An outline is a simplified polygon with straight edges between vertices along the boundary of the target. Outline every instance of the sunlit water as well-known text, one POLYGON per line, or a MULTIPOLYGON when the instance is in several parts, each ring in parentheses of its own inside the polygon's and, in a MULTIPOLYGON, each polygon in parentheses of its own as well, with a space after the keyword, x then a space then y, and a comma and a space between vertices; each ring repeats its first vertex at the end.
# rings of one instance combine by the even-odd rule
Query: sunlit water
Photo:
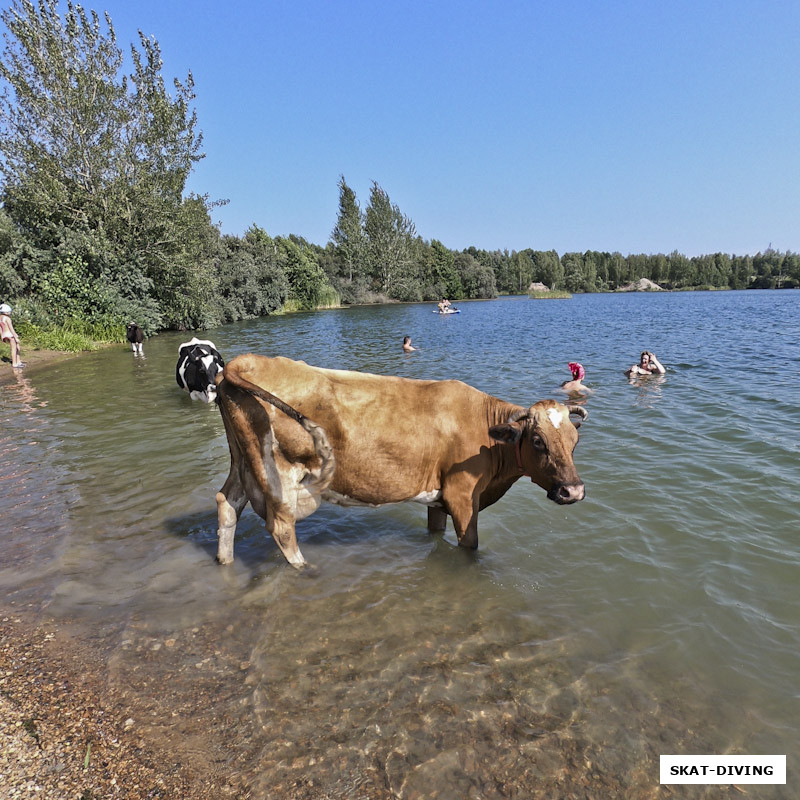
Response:
MULTIPOLYGON (((191 336, 170 333, 146 341, 144 359, 119 346, 11 377, 0 393, 1 592, 16 603, 42 602, 56 619, 100 640, 109 652, 110 677, 152 712, 140 723, 180 748, 201 752, 246 778, 255 797, 657 797, 659 753, 787 753, 788 786, 747 787, 749 797, 797 797, 800 652, 800 291, 579 296, 570 301, 501 300, 465 303, 461 314, 440 318, 429 304, 359 308, 263 319, 204 332, 227 358, 247 351, 303 359, 312 364, 420 378, 456 378, 520 405, 555 396, 571 359, 583 362, 592 394, 574 461, 586 486, 585 502, 560 508, 528 481, 519 481, 499 503, 480 514, 478 553, 458 550, 451 528, 443 537, 426 532, 424 507, 412 505, 370 509, 324 508, 298 526, 301 549, 314 568, 299 574, 289 567, 250 510, 239 525, 234 566, 216 565, 216 493, 228 472, 228 453, 218 409, 193 402, 173 382, 178 344, 191 336), (647 347, 667 366, 667 376, 631 385, 622 373, 647 347), (409 355, 400 349, 406 333, 421 350, 409 355)), ((680 787, 681 797, 727 797, 728 788, 680 787)))

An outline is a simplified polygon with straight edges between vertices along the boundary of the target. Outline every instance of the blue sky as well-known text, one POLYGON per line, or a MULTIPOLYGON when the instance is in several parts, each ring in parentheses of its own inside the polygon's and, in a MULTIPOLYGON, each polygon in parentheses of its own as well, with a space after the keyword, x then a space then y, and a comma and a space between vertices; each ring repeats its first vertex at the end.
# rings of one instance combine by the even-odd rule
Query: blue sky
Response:
POLYGON ((372 180, 380 184, 426 239, 438 239, 450 248, 600 250, 623 252, 754 253, 768 248, 800 250, 800 3, 763 1, 581 2, 333 2, 293 0, 218 3, 204 0, 84 0, 85 7, 109 11, 121 45, 135 41, 138 28, 161 43, 167 80, 193 71, 206 157, 192 176, 190 189, 231 202, 213 213, 225 232, 240 235, 254 222, 274 235, 297 234, 324 246, 336 221, 339 176, 343 174, 365 208, 372 180))

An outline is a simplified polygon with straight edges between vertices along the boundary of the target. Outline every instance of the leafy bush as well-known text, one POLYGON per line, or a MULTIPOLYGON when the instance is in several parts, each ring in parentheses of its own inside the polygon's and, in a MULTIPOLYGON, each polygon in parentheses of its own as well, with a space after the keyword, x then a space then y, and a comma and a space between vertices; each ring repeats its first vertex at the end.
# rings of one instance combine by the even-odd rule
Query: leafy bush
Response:
POLYGON ((22 348, 45 349, 79 352, 98 349, 101 343, 81 333, 72 332, 61 328, 44 329, 36 325, 24 321, 14 326, 20 336, 22 348))
POLYGON ((63 350, 73 352, 97 349, 101 344, 125 341, 125 325, 113 316, 99 317, 92 319, 86 319, 71 317, 55 317, 45 304, 38 299, 24 298, 13 302, 15 328, 19 334, 23 348, 63 350))
POLYGON ((341 295, 331 286, 326 284, 319 290, 317 300, 317 308, 336 308, 341 306, 341 295))

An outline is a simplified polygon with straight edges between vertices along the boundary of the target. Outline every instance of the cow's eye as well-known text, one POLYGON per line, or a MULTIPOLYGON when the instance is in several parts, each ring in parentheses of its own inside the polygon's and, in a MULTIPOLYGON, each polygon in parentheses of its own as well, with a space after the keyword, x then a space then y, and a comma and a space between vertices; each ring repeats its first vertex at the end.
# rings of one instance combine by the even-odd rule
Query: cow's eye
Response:
POLYGON ((543 441, 541 437, 537 435, 531 435, 531 443, 534 448, 538 450, 544 450, 545 446, 543 441))

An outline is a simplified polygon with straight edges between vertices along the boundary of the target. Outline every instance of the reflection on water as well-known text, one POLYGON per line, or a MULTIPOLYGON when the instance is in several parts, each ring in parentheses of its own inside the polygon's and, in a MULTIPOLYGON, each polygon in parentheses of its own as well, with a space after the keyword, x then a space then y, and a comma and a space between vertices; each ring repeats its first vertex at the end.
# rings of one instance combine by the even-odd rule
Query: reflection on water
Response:
MULTIPOLYGON (((511 299, 463 304, 461 314, 440 318, 426 305, 349 309, 253 321, 206 332, 227 359, 246 351, 300 358, 314 364, 423 378, 456 378, 524 406, 547 396, 566 399, 558 387, 566 362, 578 359, 591 375, 594 393, 578 400, 590 411, 574 458, 588 497, 572 507, 555 506, 530 482, 518 482, 500 502, 481 514, 479 551, 461 551, 452 532, 430 536, 421 506, 351 509, 325 506, 297 527, 302 549, 313 568, 301 574, 289 568, 250 510, 239 524, 234 565, 217 567, 215 494, 228 471, 228 451, 218 410, 192 401, 173 384, 177 348, 186 334, 165 334, 147 341, 147 358, 133 358, 125 345, 7 380, 0 393, 0 477, 6 534, 0 545, 0 592, 15 602, 35 600, 64 624, 79 624, 108 649, 110 680, 129 696, 140 726, 180 751, 224 763, 248 781, 254 798, 657 797, 660 753, 785 753, 797 757, 800 622, 798 520, 800 441, 786 434, 800 425, 796 339, 796 292, 578 296, 564 303, 511 299), (655 347, 670 373, 629 384, 622 371, 643 346, 655 347), (768 386, 752 379, 766 355, 788 366, 768 386), (400 344, 407 333, 419 350, 406 355, 400 344), (724 370, 718 362, 720 336, 726 340, 724 370)), ((728 788, 685 787, 680 797, 729 797, 728 788)), ((787 787, 750 787, 753 798, 791 798, 787 787)))
POLYGON ((17 410, 23 413, 32 413, 35 406, 44 407, 48 404, 46 401, 39 401, 33 388, 30 382, 24 375, 22 371, 14 369, 12 373, 13 379, 4 389, 9 393, 12 402, 18 403, 17 410))
POLYGON ((638 406, 645 408, 652 408, 662 395, 662 388, 666 380, 666 376, 661 374, 647 376, 635 375, 631 375, 628 380, 629 384, 633 386, 638 390, 635 401, 638 406))

